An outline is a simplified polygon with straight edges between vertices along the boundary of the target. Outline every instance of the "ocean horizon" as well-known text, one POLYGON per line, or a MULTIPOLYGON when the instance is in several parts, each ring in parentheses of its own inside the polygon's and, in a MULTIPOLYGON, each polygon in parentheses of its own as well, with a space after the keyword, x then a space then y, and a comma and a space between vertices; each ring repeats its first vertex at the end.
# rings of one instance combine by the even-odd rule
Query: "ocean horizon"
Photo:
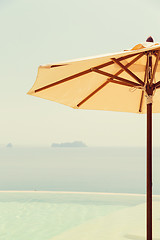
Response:
MULTIPOLYGON (((99 147, 71 148, 35 147, 20 147, 4 148, 0 148, 0 163, 1 167, 0 182, 0 190, 18 190, 51 191, 84 192, 124 193, 145 194, 146 184, 145 176, 146 172, 146 152, 144 147, 99 147)), ((153 148, 153 194, 158 195, 160 194, 160 178, 158 169, 160 168, 160 152, 159 148, 153 148)))

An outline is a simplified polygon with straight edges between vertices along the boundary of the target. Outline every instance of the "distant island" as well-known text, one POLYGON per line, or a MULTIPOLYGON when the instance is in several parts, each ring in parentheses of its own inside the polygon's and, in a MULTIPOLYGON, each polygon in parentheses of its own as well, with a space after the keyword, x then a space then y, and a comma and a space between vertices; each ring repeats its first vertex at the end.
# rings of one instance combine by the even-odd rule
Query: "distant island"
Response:
POLYGON ((75 141, 73 142, 56 143, 52 143, 51 147, 87 147, 87 145, 81 141, 75 141))
POLYGON ((9 143, 5 146, 8 148, 12 148, 13 146, 13 144, 11 143, 9 143))

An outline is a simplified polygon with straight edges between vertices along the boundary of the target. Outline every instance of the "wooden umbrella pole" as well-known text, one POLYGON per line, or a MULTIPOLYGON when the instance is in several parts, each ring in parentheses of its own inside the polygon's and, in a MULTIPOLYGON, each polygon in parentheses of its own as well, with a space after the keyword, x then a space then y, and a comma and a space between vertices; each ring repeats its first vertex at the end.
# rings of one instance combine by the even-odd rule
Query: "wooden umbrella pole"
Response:
POLYGON ((153 91, 152 76, 152 53, 150 52, 147 57, 148 57, 148 72, 146 88, 147 97, 146 101, 147 99, 147 240, 152 240, 152 105, 153 91))
POLYGON ((147 104, 147 240, 152 240, 152 103, 148 103, 150 104, 147 104))

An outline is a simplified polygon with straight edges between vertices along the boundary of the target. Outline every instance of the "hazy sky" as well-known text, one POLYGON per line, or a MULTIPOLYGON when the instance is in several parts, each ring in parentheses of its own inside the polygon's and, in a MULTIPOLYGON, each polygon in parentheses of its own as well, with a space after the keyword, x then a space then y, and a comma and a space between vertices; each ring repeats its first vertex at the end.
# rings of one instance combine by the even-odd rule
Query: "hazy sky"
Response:
MULTIPOLYGON (((71 59, 118 51, 130 48, 140 42, 144 42, 149 35, 153 36, 156 42, 160 41, 159 19, 160 3, 158 0, 133 0, 114 0, 110 1, 104 0, 83 0, 79 1, 73 0, 6 0, 4 1, 0 0, 0 44, 1 48, 0 53, 0 77, 1 81, 0 94, 0 144, 7 144, 9 141, 16 145, 49 145, 53 142, 60 142, 77 140, 81 140, 92 146, 138 146, 145 145, 146 129, 146 119, 145 115, 97 111, 75 110, 70 108, 56 103, 26 95, 36 79, 37 69, 40 64, 44 64, 71 59)), ((154 136, 153 140, 155 145, 160 145, 160 114, 154 114, 154 136)))

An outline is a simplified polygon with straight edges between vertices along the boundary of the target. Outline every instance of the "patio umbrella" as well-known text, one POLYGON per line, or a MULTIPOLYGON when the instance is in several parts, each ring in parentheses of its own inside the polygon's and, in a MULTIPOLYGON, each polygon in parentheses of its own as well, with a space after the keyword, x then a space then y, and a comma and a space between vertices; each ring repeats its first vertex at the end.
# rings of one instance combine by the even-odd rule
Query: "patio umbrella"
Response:
POLYGON ((52 64, 39 67, 36 81, 28 94, 60 103, 76 109, 82 109, 101 110, 127 112, 138 113, 147 113, 147 240, 152 240, 152 112, 160 112, 160 64, 159 60, 160 54, 160 43, 154 43, 152 37, 149 37, 145 43, 138 44, 130 50, 126 50, 122 52, 71 61, 52 64))

